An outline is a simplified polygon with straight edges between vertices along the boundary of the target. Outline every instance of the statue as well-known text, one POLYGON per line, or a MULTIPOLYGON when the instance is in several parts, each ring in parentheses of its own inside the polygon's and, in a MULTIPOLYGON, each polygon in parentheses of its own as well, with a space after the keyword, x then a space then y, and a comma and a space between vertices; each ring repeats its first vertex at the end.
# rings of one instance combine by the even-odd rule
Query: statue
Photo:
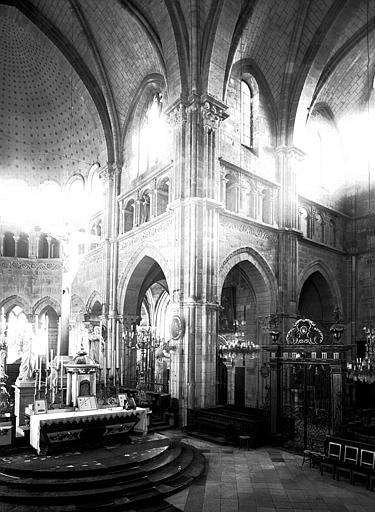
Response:
POLYGON ((99 326, 94 326, 93 331, 89 335, 89 354, 90 358, 100 365, 101 369, 103 367, 104 359, 104 341, 101 335, 99 326))
POLYGON ((35 364, 34 358, 32 352, 32 338, 29 337, 25 342, 23 348, 23 353, 19 371, 18 380, 22 380, 22 381, 26 382, 35 381, 33 376, 35 364))
POLYGON ((2 340, 0 337, 0 414, 9 411, 9 407, 10 403, 9 394, 6 388, 6 382, 8 377, 6 374, 6 366, 7 348, 7 344, 4 337, 2 340))

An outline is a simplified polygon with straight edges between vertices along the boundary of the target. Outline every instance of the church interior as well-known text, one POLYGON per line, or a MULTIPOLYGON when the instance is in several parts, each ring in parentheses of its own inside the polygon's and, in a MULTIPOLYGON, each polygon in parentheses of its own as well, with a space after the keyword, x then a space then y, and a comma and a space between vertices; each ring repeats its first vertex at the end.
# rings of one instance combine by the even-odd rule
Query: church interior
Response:
MULTIPOLYGON (((372 138, 375 131, 375 2, 367 0, 0 0, 0 475, 0 510, 84 510, 90 492, 89 473, 78 475, 69 499, 58 484, 68 473, 48 457, 82 449, 80 464, 104 481, 89 510, 141 510, 157 495, 138 481, 132 487, 127 481, 141 460, 146 474, 169 474, 157 484, 159 500, 191 485, 209 471, 210 458, 199 443, 214 443, 258 459, 266 445, 293 462, 303 456, 303 470, 312 472, 315 484, 346 485, 345 492, 360 492, 368 503, 339 510, 371 511, 375 479, 375 160, 372 138), (45 482, 42 492, 31 486, 36 472, 55 475, 57 480, 45 482), (85 456, 92 447, 108 474, 87 466, 85 456), (196 445, 169 439, 166 432, 196 440, 196 445), (124 445, 129 452, 126 466, 122 460, 124 445), (114 460, 108 460, 109 441, 114 460)), ((220 510, 294 510, 293 506, 263 508, 262 500, 250 508, 232 508, 223 500, 220 510)), ((194 504, 164 510, 209 511, 194 504)), ((311 510, 336 510, 342 486, 331 509, 311 505, 311 510)))

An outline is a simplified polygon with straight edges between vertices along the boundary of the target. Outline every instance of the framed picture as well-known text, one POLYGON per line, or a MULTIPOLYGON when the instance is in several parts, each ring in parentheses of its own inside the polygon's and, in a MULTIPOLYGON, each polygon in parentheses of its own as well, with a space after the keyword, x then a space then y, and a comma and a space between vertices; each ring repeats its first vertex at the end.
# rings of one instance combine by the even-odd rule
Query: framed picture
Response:
POLYGON ((126 405, 127 399, 127 394, 125 393, 123 394, 118 394, 118 398, 119 406, 124 407, 125 403, 126 405))
POLYGON ((43 414, 47 413, 47 401, 44 399, 34 400, 34 414, 43 414))
POLYGON ((77 404, 80 411, 94 410, 98 408, 96 396, 78 396, 77 399, 77 404))

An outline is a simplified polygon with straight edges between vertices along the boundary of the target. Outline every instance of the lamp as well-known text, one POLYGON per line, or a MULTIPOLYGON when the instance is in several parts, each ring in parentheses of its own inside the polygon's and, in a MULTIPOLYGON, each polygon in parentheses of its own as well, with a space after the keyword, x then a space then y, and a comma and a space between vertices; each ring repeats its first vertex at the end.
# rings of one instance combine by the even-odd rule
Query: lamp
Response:
POLYGON ((2 308, 1 316, 0 331, 0 413, 8 411, 9 405, 9 395, 6 389, 6 382, 8 377, 6 373, 7 344, 6 337, 6 321, 4 312, 4 308, 2 308))
POLYGON ((219 357, 225 360, 230 360, 233 364, 236 357, 240 355, 244 357, 247 355, 251 357, 251 358, 255 358, 260 349, 259 345, 258 345, 252 341, 245 338, 245 332, 233 332, 235 333, 219 334, 218 337, 219 342, 218 349, 219 357))
POLYGON ((330 327, 330 331, 337 342, 340 342, 344 329, 344 325, 339 323, 335 323, 330 327))
POLYGON ((365 352, 365 358, 358 358, 352 362, 348 362, 347 367, 347 372, 348 378, 353 380, 371 384, 371 383, 375 382, 375 329, 371 327, 364 327, 363 331, 366 337, 365 352))
POLYGON ((136 326, 136 330, 124 331, 124 340, 127 347, 132 350, 140 350, 140 360, 139 381, 136 385, 148 385, 148 375, 150 371, 152 374, 152 362, 149 356, 150 351, 157 349, 161 346, 164 346, 164 341, 160 337, 156 336, 155 331, 151 326, 140 326, 136 326))

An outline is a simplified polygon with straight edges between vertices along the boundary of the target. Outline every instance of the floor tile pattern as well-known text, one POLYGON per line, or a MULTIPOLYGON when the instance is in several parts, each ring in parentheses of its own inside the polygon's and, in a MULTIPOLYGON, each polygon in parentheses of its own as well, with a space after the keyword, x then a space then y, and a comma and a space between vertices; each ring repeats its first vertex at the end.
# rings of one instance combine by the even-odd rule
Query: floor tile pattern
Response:
MULTIPOLYGON (((196 439, 182 436, 181 440, 192 444, 203 452, 208 462, 206 474, 199 481, 183 491, 166 500, 178 510, 188 512, 304 512, 308 511, 321 512, 375 512, 375 494, 359 484, 353 487, 348 481, 334 481, 331 475, 326 473, 322 476, 317 468, 310 468, 308 464, 302 465, 302 456, 275 448, 267 447, 250 450, 220 446, 196 439)), ((177 436, 182 434, 167 432, 172 436, 177 436)))

